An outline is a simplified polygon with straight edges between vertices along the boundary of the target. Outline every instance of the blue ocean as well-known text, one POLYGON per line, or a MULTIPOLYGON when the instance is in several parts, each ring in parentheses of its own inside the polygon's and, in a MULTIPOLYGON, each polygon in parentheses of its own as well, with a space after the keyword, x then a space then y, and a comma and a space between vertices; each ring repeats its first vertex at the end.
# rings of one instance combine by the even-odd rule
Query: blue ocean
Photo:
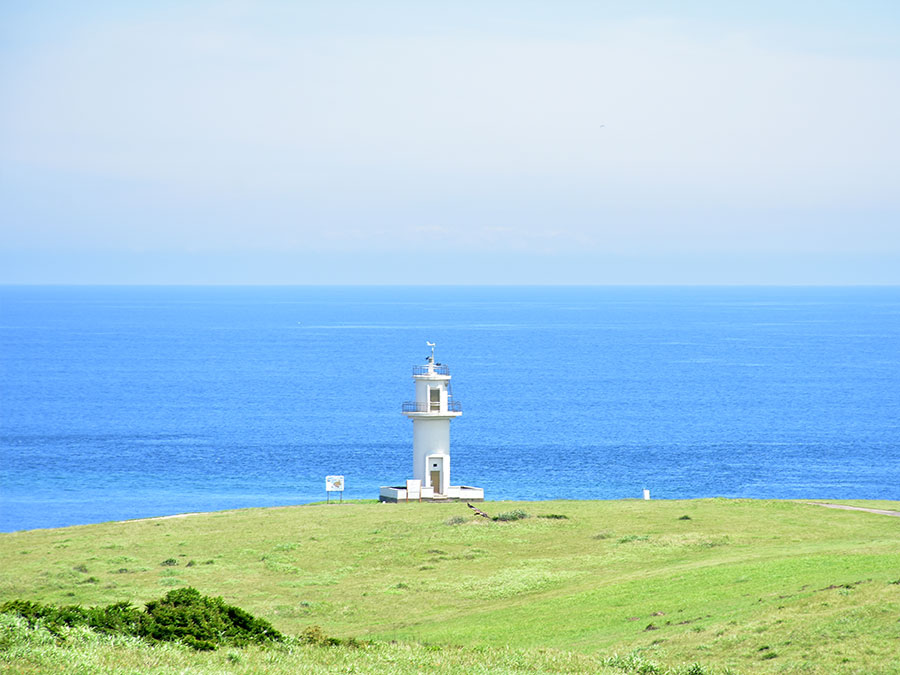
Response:
POLYGON ((400 412, 402 402, 413 398, 412 366, 423 363, 435 341, 437 360, 450 366, 453 390, 464 414, 451 424, 453 483, 483 486, 488 500, 640 498, 643 488, 659 499, 706 497, 900 499, 900 287, 20 287, 0 287, 0 531, 12 531, 220 509, 296 504, 325 499, 325 475, 346 476, 345 498, 376 498, 380 485, 400 484, 412 474, 412 425, 400 412))

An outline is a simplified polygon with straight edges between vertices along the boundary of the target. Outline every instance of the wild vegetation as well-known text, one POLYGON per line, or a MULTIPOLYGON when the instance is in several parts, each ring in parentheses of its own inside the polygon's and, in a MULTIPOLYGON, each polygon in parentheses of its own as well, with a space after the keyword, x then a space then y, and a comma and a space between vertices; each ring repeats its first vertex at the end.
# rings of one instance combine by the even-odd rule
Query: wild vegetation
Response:
POLYGON ((280 641, 284 637, 265 620, 256 618, 240 608, 226 604, 222 599, 203 596, 195 589, 189 587, 168 592, 163 598, 147 603, 143 612, 126 601, 102 607, 83 607, 79 605, 56 606, 20 600, 9 601, 0 605, 0 613, 16 615, 26 620, 29 628, 41 627, 62 638, 64 628, 85 627, 98 633, 139 637, 151 642, 179 642, 198 650, 212 650, 221 645, 242 646, 280 641))
MULTIPOLYGON (((0 668, 9 672, 181 672, 187 669, 198 672, 359 672, 838 673, 900 673, 895 657, 900 639, 900 518, 786 502, 714 499, 686 501, 487 503, 480 505, 497 520, 474 517, 463 504, 350 504, 258 509, 0 535, 0 603, 17 599, 45 605, 113 606, 117 603, 147 604, 171 590, 189 586, 269 622, 282 641, 228 643, 217 651, 199 652, 180 641, 149 644, 138 636, 97 632, 84 625, 58 626, 12 614, 0 614, 0 668)), ((900 510, 898 502, 881 502, 876 507, 900 510)))

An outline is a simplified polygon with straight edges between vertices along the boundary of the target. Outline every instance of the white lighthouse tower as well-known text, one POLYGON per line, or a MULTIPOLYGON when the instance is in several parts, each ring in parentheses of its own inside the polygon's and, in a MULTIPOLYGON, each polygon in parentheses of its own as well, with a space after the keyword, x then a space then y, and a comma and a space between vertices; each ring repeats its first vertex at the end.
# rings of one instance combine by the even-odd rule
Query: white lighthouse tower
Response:
POLYGON ((417 500, 434 501, 455 500, 484 501, 483 489, 470 486, 452 486, 450 476, 450 421, 462 414, 460 404, 452 396, 449 367, 436 362, 434 356, 434 343, 428 342, 431 352, 424 365, 413 367, 413 377, 415 384, 415 400, 403 404, 402 411, 413 423, 413 478, 400 487, 381 487, 380 501, 400 501, 417 500))

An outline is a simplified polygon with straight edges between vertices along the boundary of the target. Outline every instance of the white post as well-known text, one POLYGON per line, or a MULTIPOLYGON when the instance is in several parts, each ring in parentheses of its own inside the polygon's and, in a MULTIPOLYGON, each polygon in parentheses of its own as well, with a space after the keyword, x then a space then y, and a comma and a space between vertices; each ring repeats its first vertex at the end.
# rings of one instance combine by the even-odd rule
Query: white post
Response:
POLYGON ((650 493, 649 489, 644 489, 643 492, 643 499, 646 500, 650 500, 650 493))

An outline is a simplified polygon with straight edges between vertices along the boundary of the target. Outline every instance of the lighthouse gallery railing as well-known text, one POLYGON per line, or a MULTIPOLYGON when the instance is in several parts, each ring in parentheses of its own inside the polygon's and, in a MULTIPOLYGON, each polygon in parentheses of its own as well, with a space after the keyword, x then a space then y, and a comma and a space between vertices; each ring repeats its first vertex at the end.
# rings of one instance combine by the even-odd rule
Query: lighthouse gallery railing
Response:
MULTIPOLYGON (((433 373, 439 375, 450 375, 449 366, 446 365, 435 364, 433 367, 433 373)), ((429 366, 413 366, 413 375, 429 375, 429 366)))
MULTIPOLYGON (((404 402, 402 405, 402 412, 418 412, 422 413, 433 412, 440 412, 442 411, 432 409, 429 403, 425 402, 404 402)), ((459 401, 451 400, 447 402, 446 412, 461 412, 461 405, 459 401)))

